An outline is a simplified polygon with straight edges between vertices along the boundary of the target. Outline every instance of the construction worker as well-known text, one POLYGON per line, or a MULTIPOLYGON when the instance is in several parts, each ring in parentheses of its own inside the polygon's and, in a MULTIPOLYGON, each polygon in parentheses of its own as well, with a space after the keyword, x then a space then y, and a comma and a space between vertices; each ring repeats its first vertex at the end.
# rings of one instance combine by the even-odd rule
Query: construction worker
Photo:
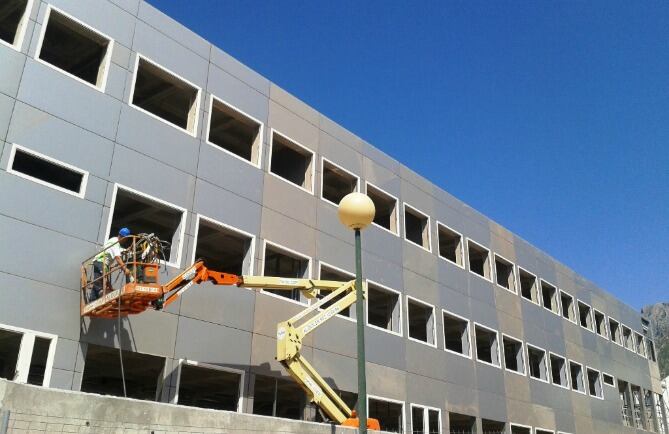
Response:
POLYGON ((124 273, 127 281, 133 281, 130 269, 126 266, 121 257, 122 249, 121 245, 126 238, 130 236, 131 232, 128 228, 124 227, 119 230, 117 237, 111 237, 104 243, 102 251, 94 258, 93 265, 93 283, 91 292, 89 295, 89 302, 96 300, 102 295, 103 289, 103 280, 108 279, 108 285, 111 289, 111 281, 108 275, 103 279, 106 274, 113 266, 114 261, 124 273))

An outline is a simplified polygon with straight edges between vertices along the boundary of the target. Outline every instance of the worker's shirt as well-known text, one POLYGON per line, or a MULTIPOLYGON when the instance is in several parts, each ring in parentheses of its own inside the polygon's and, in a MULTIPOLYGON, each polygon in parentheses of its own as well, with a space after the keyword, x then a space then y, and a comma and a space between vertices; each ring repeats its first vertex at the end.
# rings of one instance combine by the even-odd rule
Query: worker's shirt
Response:
POLYGON ((121 247, 119 242, 118 237, 112 237, 105 242, 103 246, 103 250, 95 257, 95 261, 102 262, 106 263, 108 265, 113 262, 115 258, 121 256, 121 247))

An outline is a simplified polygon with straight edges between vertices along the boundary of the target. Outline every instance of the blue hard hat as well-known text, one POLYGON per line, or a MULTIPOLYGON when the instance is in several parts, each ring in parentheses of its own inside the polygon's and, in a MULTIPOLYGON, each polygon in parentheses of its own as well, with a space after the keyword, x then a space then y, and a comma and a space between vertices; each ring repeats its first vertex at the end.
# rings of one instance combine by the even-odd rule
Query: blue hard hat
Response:
POLYGON ((124 227, 119 230, 119 235, 122 237, 126 237, 130 235, 131 233, 131 231, 126 227, 124 227))

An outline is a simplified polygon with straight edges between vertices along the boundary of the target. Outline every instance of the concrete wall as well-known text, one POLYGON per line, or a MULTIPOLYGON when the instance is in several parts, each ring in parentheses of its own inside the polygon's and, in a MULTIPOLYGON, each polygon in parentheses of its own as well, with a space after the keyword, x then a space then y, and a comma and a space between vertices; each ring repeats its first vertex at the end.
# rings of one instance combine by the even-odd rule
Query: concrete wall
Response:
POLYGON ((73 433, 110 434, 114 433, 133 434, 147 433, 156 434, 181 433, 226 433, 233 434, 256 433, 355 434, 355 429, 269 417, 253 416, 232 412, 207 410, 134 400, 125 399, 24 385, 0 380, 0 421, 5 419, 7 432, 0 422, 0 433, 20 434, 25 433, 73 433))
MULTIPOLYGON (((397 336, 367 326, 368 393, 404 402, 406 430, 412 403, 441 409, 443 427, 448 425, 448 411, 574 433, 605 433, 622 430, 617 390, 605 385, 603 401, 444 352, 441 309, 447 309, 471 320, 650 390, 660 391, 657 365, 437 256, 437 220, 637 331, 643 332, 638 312, 314 110, 144 2, 133 0, 50 0, 52 4, 115 39, 106 91, 93 89, 34 59, 48 2, 35 0, 24 40, 18 49, 0 46, 0 323, 58 335, 50 387, 76 390, 80 388, 87 345, 122 346, 129 350, 165 357, 167 366, 164 401, 173 398, 180 358, 245 370, 244 411, 252 411, 252 374, 286 375, 274 360, 275 324, 293 315, 305 306, 253 291, 200 285, 164 312, 149 312, 126 320, 118 331, 114 321, 79 319, 79 264, 104 242, 116 183, 187 209, 185 235, 179 267, 186 267, 193 254, 196 215, 200 214, 256 235, 255 270, 262 269, 262 246, 266 239, 311 257, 313 274, 321 261, 352 272, 352 234, 338 223, 335 207, 320 198, 320 164, 322 156, 339 165, 398 198, 425 214, 431 216, 431 252, 406 241, 401 217, 399 237, 375 226, 363 232, 365 276, 402 293, 403 333, 397 336), (204 89, 195 138, 128 105, 136 54, 140 53, 204 89), (211 94, 234 105, 264 123, 262 168, 253 167, 204 141, 211 94), (14 142, 90 172, 85 198, 73 197, 6 172, 11 147, 14 142), (312 150, 317 158, 314 195, 299 189, 267 173, 271 129, 275 129, 312 150), (406 296, 411 296, 436 306, 437 348, 407 339, 406 296)), ((356 391, 354 321, 336 318, 305 341, 304 355, 341 390, 356 391)), ((168 268, 169 276, 179 269, 168 268)))

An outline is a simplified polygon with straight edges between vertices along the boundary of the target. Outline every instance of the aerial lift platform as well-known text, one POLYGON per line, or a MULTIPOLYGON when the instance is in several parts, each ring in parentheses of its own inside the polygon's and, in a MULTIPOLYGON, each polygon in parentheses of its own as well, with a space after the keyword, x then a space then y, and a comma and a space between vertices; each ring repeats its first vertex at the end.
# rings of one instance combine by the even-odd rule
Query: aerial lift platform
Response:
MULTIPOLYGON (((304 337, 336 315, 356 302, 355 280, 344 282, 339 281, 257 276, 240 276, 208 269, 202 260, 196 262, 165 284, 160 284, 158 255, 147 254, 150 247, 141 246, 142 238, 132 236, 125 264, 131 271, 132 278, 117 285, 112 284, 113 279, 125 278, 119 266, 115 264, 96 278, 91 278, 92 263, 95 257, 88 258, 81 266, 81 317, 114 318, 143 313, 148 310, 162 310, 178 299, 182 294, 194 285, 209 282, 218 285, 234 286, 255 289, 290 290, 299 289, 308 299, 315 299, 321 289, 331 292, 291 318, 277 325, 277 359, 307 394, 311 402, 315 403, 330 419, 344 426, 359 427, 359 420, 355 414, 306 359, 300 353, 304 337), (100 297, 90 301, 90 292, 95 285, 102 288, 100 297)), ((380 431, 379 420, 368 418, 367 428, 380 431)), ((367 295, 366 284, 363 288, 363 299, 367 295)))

